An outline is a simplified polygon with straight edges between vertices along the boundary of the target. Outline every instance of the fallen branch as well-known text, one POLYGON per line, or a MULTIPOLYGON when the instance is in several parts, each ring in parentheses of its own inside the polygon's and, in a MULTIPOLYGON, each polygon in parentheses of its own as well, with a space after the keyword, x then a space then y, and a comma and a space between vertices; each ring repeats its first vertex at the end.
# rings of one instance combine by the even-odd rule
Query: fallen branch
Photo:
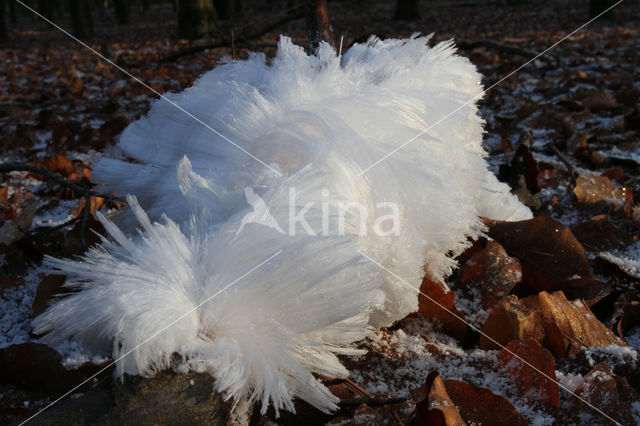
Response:
POLYGON ((356 407, 365 404, 371 407, 403 403, 403 402, 407 401, 407 398, 380 398, 372 397, 370 398, 361 398, 345 399, 341 400, 338 404, 341 408, 352 407, 356 407))
POLYGON ((182 57, 198 53, 205 50, 223 47, 231 47, 232 41, 234 45, 245 43, 262 35, 290 21, 298 19, 304 16, 300 13, 292 15, 287 15, 268 25, 256 31, 243 35, 234 36, 233 41, 230 39, 224 39, 205 44, 192 46, 187 47, 164 57, 160 62, 173 62, 182 57))
POLYGON ((572 181, 574 181, 580 174, 575 166, 568 157, 561 152, 552 142, 549 146, 551 150, 569 170, 571 174, 572 181))
POLYGON ((94 196, 106 199, 112 201, 121 201, 121 198, 108 194, 106 194, 95 191, 90 188, 77 184, 66 179, 62 176, 45 168, 38 167, 25 163, 17 163, 9 162, 7 163, 0 163, 0 173, 6 173, 18 171, 25 171, 40 174, 51 180, 84 196, 94 196))
POLYGON ((517 46, 502 44, 492 40, 486 39, 481 39, 483 40, 469 41, 461 40, 456 42, 457 48, 464 50, 471 50, 477 47, 484 47, 493 49, 502 52, 525 57, 529 59, 536 57, 538 53, 517 47, 517 46))
MULTIPOLYGON (((119 201, 119 198, 108 194, 97 192, 90 188, 77 184, 66 179, 60 175, 47 169, 24 163, 16 163, 10 162, 8 163, 0 163, 0 173, 6 173, 18 171, 25 171, 40 174, 64 187, 71 189, 84 197, 85 201, 85 205, 81 217, 80 215, 81 225, 81 243, 86 247, 86 230, 91 208, 91 196, 98 197, 114 201, 119 201)), ((76 218, 61 225, 66 226, 77 218, 76 218)))

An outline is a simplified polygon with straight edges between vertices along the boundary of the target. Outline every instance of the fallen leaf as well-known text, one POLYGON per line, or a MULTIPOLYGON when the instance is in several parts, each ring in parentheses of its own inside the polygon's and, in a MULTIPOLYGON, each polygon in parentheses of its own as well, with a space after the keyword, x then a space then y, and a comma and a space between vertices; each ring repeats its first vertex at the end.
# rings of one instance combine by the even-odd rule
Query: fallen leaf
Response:
POLYGON ((613 183, 605 176, 586 174, 581 174, 577 179, 574 189, 574 193, 579 203, 592 204, 600 202, 610 203, 618 208, 623 206, 626 201, 625 189, 619 187, 613 183))
POLYGON ((585 101, 586 106, 592 111, 595 112, 614 109, 618 107, 618 105, 614 98, 604 89, 599 89, 599 90, 589 95, 585 101))
POLYGON ((607 215, 598 215, 588 221, 577 224, 571 227, 571 231, 579 242, 584 246, 594 251, 605 251, 625 247, 632 243, 632 238, 626 233, 622 232, 609 220, 607 215))
POLYGON ((467 422, 471 424, 483 425, 506 426, 525 426, 529 424, 526 418, 516 410, 514 406, 505 398, 495 394, 488 389, 480 387, 473 386, 466 383, 454 380, 445 380, 446 391, 457 408, 462 418, 467 422))
POLYGON ((575 391, 578 395, 613 418, 620 420, 629 419, 633 418, 632 411, 632 402, 638 400, 638 395, 625 378, 614 374, 606 362, 602 362, 595 365, 591 371, 584 378, 584 383, 575 391))
POLYGON ((611 345, 626 346, 624 342, 618 338, 599 321, 586 305, 580 301, 569 302, 562 292, 549 293, 541 292, 540 294, 519 299, 514 296, 510 296, 492 311, 482 327, 482 331, 499 344, 484 336, 480 338, 479 347, 486 350, 497 349, 512 340, 533 340, 550 350, 557 358, 578 353, 581 347, 607 346, 611 345))
POLYGON ((522 298, 521 302, 524 306, 542 313, 544 317, 556 326, 561 332, 563 339, 563 345, 570 354, 578 351, 580 346, 593 347, 614 345, 621 346, 627 345, 602 324, 582 300, 568 301, 562 291, 552 293, 542 292, 538 295, 522 298))
POLYGON ((500 243, 506 250, 509 255, 519 258, 522 268, 522 284, 535 291, 562 289, 565 282, 579 278, 592 278, 589 264, 584 256, 585 250, 571 232, 569 228, 549 217, 539 216, 532 219, 515 222, 505 222, 485 220, 489 228, 489 236, 500 243))
POLYGON ((463 287, 477 290, 480 294, 483 309, 487 309, 493 306, 502 298, 509 293, 514 286, 522 280, 522 271, 520 263, 517 258, 509 257, 503 247, 497 241, 488 241, 486 247, 481 251, 477 253, 462 266, 462 270, 460 276, 460 282, 463 287))
POLYGON ((529 405, 540 404, 559 408, 560 401, 553 355, 532 339, 511 341, 497 356, 509 375, 520 388, 525 399, 529 405))
MULTIPOLYGON (((60 174, 64 177, 68 177, 77 172, 73 164, 68 158, 61 154, 57 154, 56 156, 48 158, 46 160, 35 163, 35 166, 46 169, 52 172, 60 174)), ((43 175, 39 178, 42 180, 47 180, 43 175)))
POLYGON ((436 319, 440 322, 446 333, 462 341, 468 330, 464 319, 464 314, 455 307, 455 295, 444 282, 435 282, 427 275, 424 276, 420 289, 421 294, 417 295, 419 304, 418 311, 423 317, 436 319))
POLYGON ((440 426, 461 426, 465 424, 454 404, 448 396, 444 383, 438 372, 434 371, 428 375, 424 386, 412 391, 412 396, 416 406, 413 416, 409 419, 408 424, 411 426, 422 426, 427 425, 440 426))
POLYGON ((29 202, 25 203, 14 219, 5 223, 0 228, 0 244, 9 245, 23 238, 26 234, 31 226, 34 217, 38 207, 38 202, 34 200, 30 200, 29 202))
POLYGON ((581 150, 587 149, 587 139, 590 132, 583 132, 575 131, 567 141, 567 152, 574 154, 581 150))

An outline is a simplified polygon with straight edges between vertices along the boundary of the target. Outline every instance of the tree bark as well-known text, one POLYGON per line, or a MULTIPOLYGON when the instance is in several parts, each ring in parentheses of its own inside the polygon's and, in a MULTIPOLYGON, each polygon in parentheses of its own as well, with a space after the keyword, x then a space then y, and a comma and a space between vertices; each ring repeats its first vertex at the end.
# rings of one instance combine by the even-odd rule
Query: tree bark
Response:
POLYGON ((332 27, 329 20, 327 9, 327 4, 326 0, 306 0, 305 4, 306 10, 308 37, 308 47, 307 49, 309 54, 315 54, 319 46, 321 41, 325 41, 334 47, 335 41, 332 27))
POLYGON ((243 13, 243 7, 242 0, 214 0, 214 4, 217 16, 220 19, 230 19, 234 21, 241 17, 243 13))
MULTIPOLYGON (((589 19, 594 18, 615 4, 617 0, 590 0, 589 5, 589 19)), ((615 16, 613 9, 603 15, 601 18, 607 19, 611 19, 615 16)))
POLYGON ((399 20, 411 21, 420 19, 420 16, 418 6, 418 0, 397 0, 395 14, 394 19, 399 20))
POLYGON ((178 0, 178 37, 192 40, 216 33, 218 29, 218 22, 216 12, 213 4, 213 0, 178 0))
POLYGON ((92 19, 89 6, 89 0, 69 0, 69 4, 70 8, 73 31, 76 37, 83 38, 93 37, 94 31, 92 19))
POLYGON ((7 2, 3 0, 0 4, 0 42, 9 40, 8 39, 8 32, 6 18, 6 10, 7 2))
POLYGON ((130 19, 130 9, 128 0, 115 0, 114 5, 116 17, 119 24, 128 24, 130 19))
POLYGON ((9 4, 9 18, 11 23, 17 23, 17 17, 16 12, 15 1, 7 0, 9 4))

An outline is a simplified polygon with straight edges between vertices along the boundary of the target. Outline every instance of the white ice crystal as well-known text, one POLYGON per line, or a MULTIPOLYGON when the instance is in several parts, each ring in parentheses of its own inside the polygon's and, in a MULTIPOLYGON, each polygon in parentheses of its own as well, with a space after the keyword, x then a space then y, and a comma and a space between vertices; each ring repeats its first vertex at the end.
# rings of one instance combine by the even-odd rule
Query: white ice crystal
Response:
POLYGON ((137 348, 121 361, 118 372, 149 374, 172 365, 172 354, 180 354, 179 370, 207 371, 215 376, 218 390, 238 400, 261 401, 263 412, 271 402, 277 409, 293 410, 292 399, 298 397, 325 411, 334 409, 337 400, 311 373, 340 378, 348 374, 335 355, 357 353, 353 346, 375 326, 388 325, 417 309, 417 292, 358 253, 363 252, 418 289, 425 269, 437 280, 452 272, 453 257, 484 231, 478 216, 509 220, 530 218, 530 214, 488 170, 482 146, 482 123, 474 103, 482 92, 479 75, 470 61, 457 55, 450 41, 427 48, 428 37, 381 41, 373 37, 365 44, 356 44, 341 57, 324 44, 315 58, 283 36, 276 57, 268 64, 262 54, 215 68, 182 93, 166 96, 215 130, 215 134, 164 100, 156 101, 148 115, 127 127, 117 147, 125 157, 103 157, 94 166, 94 178, 108 190, 136 195, 129 200, 137 221, 121 219, 118 225, 128 233, 139 223, 143 230, 129 239, 117 226, 101 218, 112 239, 93 249, 80 261, 48 259, 49 265, 68 275, 68 285, 79 291, 59 301, 34 321, 34 330, 53 343, 72 337, 95 351, 112 351, 114 358, 137 348), (171 322, 178 322, 141 346, 154 333, 171 322), (247 272, 271 256, 271 260, 244 277, 247 272))

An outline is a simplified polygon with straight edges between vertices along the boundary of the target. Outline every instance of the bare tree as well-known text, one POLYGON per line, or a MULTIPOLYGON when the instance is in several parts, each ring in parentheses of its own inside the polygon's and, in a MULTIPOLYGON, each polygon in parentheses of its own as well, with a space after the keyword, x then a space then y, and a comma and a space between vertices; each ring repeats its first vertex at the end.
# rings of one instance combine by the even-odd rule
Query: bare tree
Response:
POLYGON ((217 15, 219 19, 230 19, 234 21, 241 17, 243 13, 243 4, 242 0, 214 0, 214 4, 217 15))
POLYGON ((6 20, 6 10, 7 2, 3 0, 0 4, 0 41, 7 41, 8 39, 8 32, 6 20))
POLYGON ((311 54, 315 53, 321 41, 325 41, 331 45, 335 45, 335 41, 332 27, 329 20, 327 9, 327 4, 326 0, 305 0, 308 36, 308 52, 311 54))
POLYGON ((420 19, 418 4, 418 0, 397 0, 395 14, 394 19, 399 20, 411 21, 420 19))
POLYGON ((94 31, 92 19, 89 4, 89 0, 69 0, 72 24, 74 35, 80 38, 84 38, 93 37, 94 31))
MULTIPOLYGON (((613 6, 616 2, 616 0, 590 0, 589 5, 589 19, 594 18, 609 8, 613 6)), ((601 17, 610 19, 614 17, 614 13, 613 9, 606 13, 601 17)))
POLYGON ((216 12, 214 7, 213 0, 179 0, 177 5, 178 23, 178 36, 182 38, 192 39, 196 39, 206 35, 215 34, 218 30, 218 22, 216 12))
POLYGON ((114 5, 116 17, 119 24, 128 24, 130 19, 130 8, 128 0, 114 0, 114 5))

